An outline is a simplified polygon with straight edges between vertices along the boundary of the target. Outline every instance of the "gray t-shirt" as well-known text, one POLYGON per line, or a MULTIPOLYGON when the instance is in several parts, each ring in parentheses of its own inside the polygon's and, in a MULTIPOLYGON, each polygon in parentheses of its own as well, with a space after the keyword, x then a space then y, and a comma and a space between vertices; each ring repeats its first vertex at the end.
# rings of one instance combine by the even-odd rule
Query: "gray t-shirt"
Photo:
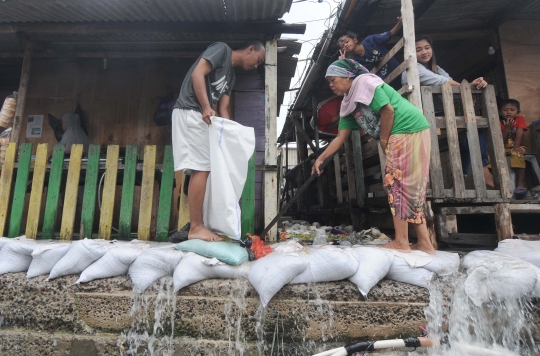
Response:
POLYGON ((230 96, 233 87, 235 83, 235 72, 232 66, 232 49, 224 43, 218 42, 209 46, 192 66, 186 75, 182 84, 179 97, 174 107, 182 109, 193 109, 202 112, 202 108, 198 100, 193 87, 193 81, 191 76, 200 59, 203 58, 209 61, 212 66, 212 70, 205 78, 207 95, 211 106, 214 107, 223 94, 230 96))

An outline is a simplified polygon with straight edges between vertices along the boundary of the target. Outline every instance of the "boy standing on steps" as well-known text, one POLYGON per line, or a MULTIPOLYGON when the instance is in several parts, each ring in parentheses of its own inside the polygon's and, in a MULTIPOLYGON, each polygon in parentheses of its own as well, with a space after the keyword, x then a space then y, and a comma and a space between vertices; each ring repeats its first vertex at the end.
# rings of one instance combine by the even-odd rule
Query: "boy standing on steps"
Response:
POLYGON ((527 194, 527 190, 525 178, 525 171, 526 165, 524 156, 526 149, 523 138, 525 132, 528 128, 524 116, 520 115, 520 102, 514 99, 507 99, 502 102, 500 112, 501 120, 500 122, 506 155, 510 155, 510 167, 515 170, 516 176, 516 187, 514 193, 517 196, 521 197, 527 194))
POLYGON ((230 100, 230 95, 235 82, 234 66, 247 71, 255 69, 265 61, 265 48, 259 40, 249 40, 239 49, 234 51, 224 43, 214 43, 207 48, 192 66, 184 79, 172 116, 172 136, 174 167, 175 171, 181 170, 191 175, 188 191, 188 196, 190 215, 190 226, 188 234, 188 239, 201 239, 209 241, 218 241, 222 239, 206 228, 203 223, 202 210, 207 181, 210 171, 209 133, 210 117, 216 115, 215 107, 218 116, 229 119, 228 108, 230 100))

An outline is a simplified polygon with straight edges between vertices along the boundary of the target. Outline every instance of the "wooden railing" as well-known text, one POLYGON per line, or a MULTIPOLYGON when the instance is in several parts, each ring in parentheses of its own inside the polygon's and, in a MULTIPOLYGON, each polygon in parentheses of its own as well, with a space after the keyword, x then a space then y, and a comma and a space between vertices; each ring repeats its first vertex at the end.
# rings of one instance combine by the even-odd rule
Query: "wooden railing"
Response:
MULTIPOLYGON (((35 159, 32 164, 32 143, 21 143, 17 160, 17 143, 11 143, 6 150, 5 161, 1 169, 0 184, 0 236, 16 237, 24 234, 29 238, 54 238, 58 236, 62 239, 68 240, 77 235, 81 238, 110 238, 129 239, 133 235, 142 240, 167 241, 172 220, 173 187, 175 178, 173 165, 172 146, 165 146, 162 165, 156 165, 156 145, 145 146, 142 164, 137 159, 138 148, 134 145, 126 146, 124 158, 120 160, 120 148, 116 145, 107 146, 106 162, 100 162, 100 145, 90 145, 86 160, 82 159, 83 145, 73 145, 68 163, 64 158, 64 145, 58 144, 54 146, 51 160, 48 159, 48 144, 38 144, 35 159), (135 180, 137 171, 142 171, 142 180, 140 184, 140 194, 137 232, 132 231, 132 217, 134 206, 135 180), (161 179, 159 183, 159 199, 156 207, 154 198, 156 169, 161 171, 161 179), (121 199, 115 199, 117 188, 117 175, 119 170, 123 171, 121 199), (63 199, 60 228, 57 228, 58 210, 60 199, 63 194, 63 199), (76 215, 80 215, 80 231, 74 232, 76 215), (118 219, 118 230, 113 232, 113 217, 118 219), (94 224, 97 209, 99 216, 99 227, 95 229, 94 224), (65 189, 61 190, 63 177, 67 169, 65 189), (26 193, 30 182, 31 186, 29 198, 26 193), (102 178, 102 192, 98 189, 102 178), (82 204, 79 196, 82 187, 82 204), (96 204, 99 195, 101 204, 96 204), (119 211, 119 216, 115 217, 115 211, 119 211), (26 225, 23 230, 23 223, 26 219, 26 225)), ((253 233, 254 217, 255 166, 253 157, 249 166, 248 177, 242 198, 242 233, 253 233)), ((186 195, 181 192, 179 214, 189 217, 186 195)))

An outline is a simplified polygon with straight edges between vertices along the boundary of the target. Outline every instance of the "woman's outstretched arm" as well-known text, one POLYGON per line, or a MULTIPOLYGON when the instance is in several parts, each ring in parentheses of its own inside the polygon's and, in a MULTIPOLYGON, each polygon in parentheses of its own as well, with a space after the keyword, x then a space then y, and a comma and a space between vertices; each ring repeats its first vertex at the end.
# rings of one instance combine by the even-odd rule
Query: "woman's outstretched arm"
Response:
POLYGON ((337 151, 338 151, 348 138, 349 138, 351 131, 349 128, 344 130, 339 130, 336 138, 329 144, 325 150, 316 160, 312 168, 312 174, 316 172, 319 176, 322 172, 319 168, 322 163, 329 157, 333 155, 337 151))

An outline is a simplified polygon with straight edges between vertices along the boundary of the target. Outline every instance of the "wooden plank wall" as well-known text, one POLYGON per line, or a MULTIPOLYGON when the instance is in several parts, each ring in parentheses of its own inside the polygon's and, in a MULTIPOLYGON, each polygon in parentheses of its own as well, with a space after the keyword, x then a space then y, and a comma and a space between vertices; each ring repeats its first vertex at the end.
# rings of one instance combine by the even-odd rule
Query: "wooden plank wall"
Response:
MULTIPOLYGON (((509 97, 520 101, 521 105, 521 112, 525 117, 528 124, 536 120, 540 119, 540 103, 538 99, 540 96, 540 69, 537 64, 540 57, 540 23, 532 21, 509 21, 499 26, 499 33, 509 97)), ((528 140, 528 132, 526 132, 526 139, 528 140)))
POLYGON ((38 143, 49 142, 49 156, 56 142, 53 132, 46 122, 48 112, 60 119, 64 113, 74 111, 78 103, 82 105, 91 143, 102 145, 118 145, 122 147, 132 144, 138 145, 140 156, 144 145, 158 145, 157 161, 161 162, 163 158, 163 146, 171 143, 170 126, 157 126, 152 120, 154 111, 159 103, 159 97, 165 95, 170 89, 176 97, 186 72, 192 64, 191 60, 145 59, 108 59, 107 69, 103 69, 103 61, 99 59, 36 59, 33 66, 24 116, 21 142, 30 142, 34 144, 34 153, 38 143), (41 138, 26 139, 25 135, 27 115, 44 115, 43 134, 41 138))

